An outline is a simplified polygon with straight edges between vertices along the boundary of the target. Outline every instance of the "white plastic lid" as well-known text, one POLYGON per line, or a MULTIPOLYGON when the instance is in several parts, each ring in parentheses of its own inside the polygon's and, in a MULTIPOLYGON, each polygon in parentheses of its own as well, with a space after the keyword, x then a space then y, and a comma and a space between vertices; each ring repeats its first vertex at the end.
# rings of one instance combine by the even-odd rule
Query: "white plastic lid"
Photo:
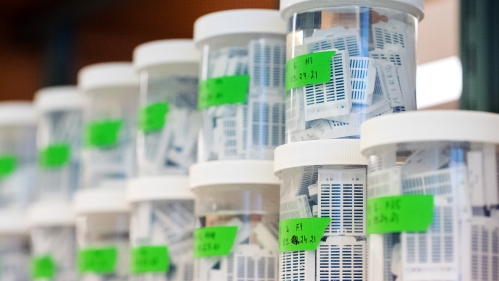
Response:
POLYGON ((24 235, 28 234, 28 228, 26 219, 26 215, 24 211, 20 209, 2 209, 0 212, 0 235, 24 235))
POLYGON ((35 94, 34 100, 34 104, 36 109, 41 112, 45 112, 57 110, 65 110, 78 109, 82 107, 84 100, 82 95, 78 90, 76 86, 56 86, 54 87, 49 87, 38 90, 35 94))
POLYGON ((397 114, 381 116, 371 119, 363 123, 361 127, 361 150, 364 155, 367 149, 389 144, 430 141, 462 141, 499 144, 499 114, 474 111, 454 110, 433 110, 431 111, 414 111, 397 114))
POLYGON ((318 165, 367 165, 366 159, 360 152, 360 141, 356 139, 330 139, 326 140, 319 140, 296 142, 283 145, 276 148, 274 158, 274 172, 277 173, 286 169, 300 167, 318 165))
POLYGON ((353 6, 358 5, 374 7, 383 7, 395 9, 411 14, 420 20, 422 20, 424 16, 424 0, 280 0, 280 10, 282 18, 286 20, 291 17, 295 13, 300 13, 316 9, 328 7, 353 6))
POLYGON ((286 24, 279 16, 279 11, 267 9, 239 9, 235 10, 229 10, 211 13, 203 16, 197 19, 194 24, 194 40, 198 48, 202 41, 218 36, 234 34, 255 33, 282 34, 286 34, 286 24))
POLYGON ((127 192, 127 200, 130 202, 136 202, 160 200, 181 200, 194 199, 194 195, 189 188, 189 181, 187 176, 159 176, 155 177, 142 177, 129 180, 127 192))
POLYGON ((33 204, 32 204, 28 210, 28 224, 30 228, 43 226, 47 227, 54 226, 70 226, 75 224, 75 218, 72 204, 69 202, 38 202, 33 204))
POLYGON ((193 63, 199 63, 200 57, 193 40, 187 39, 175 39, 173 40, 161 40, 144 43, 135 48, 133 55, 133 63, 136 69, 142 69, 147 67, 166 64, 193 63))
POLYGON ((90 188, 77 191, 74 198, 74 210, 76 215, 100 213, 110 213, 129 212, 129 206, 126 200, 126 192, 124 189, 110 188, 90 188))
POLYGON ((273 161, 253 160, 236 160, 232 161, 214 161, 199 163, 191 166, 189 173, 189 187, 194 188, 216 185, 233 184, 258 184, 279 185, 279 180, 273 173, 273 161))
POLYGON ((103 63, 86 66, 78 72, 78 88, 85 91, 101 88, 131 86, 131 87, 139 85, 139 78, 132 64, 127 62, 113 62, 111 63, 103 63))
POLYGON ((0 102, 0 126, 32 126, 36 125, 36 112, 33 103, 25 101, 11 101, 7 102, 0 102))

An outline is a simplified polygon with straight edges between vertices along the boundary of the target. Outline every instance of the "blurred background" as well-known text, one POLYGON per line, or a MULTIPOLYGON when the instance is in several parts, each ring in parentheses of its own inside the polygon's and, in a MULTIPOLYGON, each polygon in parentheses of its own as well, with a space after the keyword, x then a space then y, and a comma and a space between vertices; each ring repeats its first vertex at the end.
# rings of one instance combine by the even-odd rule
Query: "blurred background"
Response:
MULTIPOLYGON (((22 99, 29 100, 37 89, 47 86, 75 83, 77 70, 88 64, 109 61, 131 61, 133 48, 144 42, 160 39, 193 37, 193 22, 203 14, 226 9, 249 8, 262 8, 279 9, 279 0, 214 0, 210 1, 188 0, 177 1, 157 0, 1 0, 0 17, 0 100, 22 99)), ((418 76, 418 107, 423 108, 458 108, 458 101, 462 88, 460 62, 457 57, 459 53, 459 0, 425 0, 425 17, 419 27, 418 58, 419 69, 418 76)))

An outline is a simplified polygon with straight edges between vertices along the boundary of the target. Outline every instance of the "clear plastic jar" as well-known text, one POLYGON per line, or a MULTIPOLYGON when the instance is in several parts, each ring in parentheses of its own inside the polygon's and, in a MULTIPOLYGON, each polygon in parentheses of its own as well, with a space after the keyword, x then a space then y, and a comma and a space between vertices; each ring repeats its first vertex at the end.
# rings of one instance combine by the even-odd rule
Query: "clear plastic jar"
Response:
POLYGON ((301 141, 322 139, 359 138, 361 124, 366 120, 377 116, 407 111, 416 110, 416 34, 418 22, 423 16, 423 0, 387 1, 329 1, 281 0, 281 14, 288 23, 287 47, 286 143, 301 141))
POLYGON ((85 100, 84 115, 84 140, 82 154, 83 184, 84 188, 119 186, 125 190, 126 179, 134 175, 135 165, 135 139, 137 123, 139 84, 138 77, 131 63, 103 63, 85 67, 78 72, 78 87, 83 92, 85 100))
POLYGON ((155 41, 143 44, 137 47, 134 52, 134 66, 140 73, 141 86, 139 127, 137 143, 138 161, 138 176, 172 175, 187 175, 189 166, 196 162, 198 134, 201 127, 201 116, 197 109, 199 56, 192 40, 179 39, 155 41))
POLYGON ((0 280, 17 281, 26 281, 31 280, 29 272, 30 272, 29 262, 30 252, 29 237, 16 234, 10 234, 8 235, 0 234, 0 280))
POLYGON ((132 207, 131 214, 130 236, 131 250, 131 261, 130 280, 143 281, 192 281, 194 276, 193 253, 193 234, 195 222, 194 209, 194 196, 188 186, 188 178, 180 176, 140 178, 132 180, 129 184, 127 197, 132 207))
POLYGON ((194 280, 201 281, 226 281, 238 279, 244 280, 267 281, 278 280, 278 227, 279 211, 278 207, 279 195, 278 180, 272 173, 273 161, 218 161, 214 162, 197 164, 190 169, 190 184, 195 194, 196 210, 196 232, 213 229, 213 227, 237 227, 233 240, 217 241, 221 243, 232 245, 228 254, 220 255, 196 256, 197 249, 204 247, 197 239, 195 233, 195 261, 194 280))
POLYGON ((330 223, 325 227, 325 231, 315 241, 320 241, 315 249, 306 250, 286 251, 281 250, 279 263, 280 281, 286 281, 305 280, 309 281, 320 280, 367 280, 367 238, 365 229, 367 164, 365 159, 360 152, 359 140, 322 140, 314 142, 303 142, 284 145, 276 149, 274 170, 281 180, 280 199, 280 219, 281 223, 292 220, 295 224, 304 223, 309 219, 316 218, 330 218, 330 223))
MULTIPOLYGON (((409 199, 428 197, 432 208, 418 202, 410 211, 418 214, 418 221, 429 221, 423 228, 409 230, 405 228, 389 231, 378 228, 370 235, 369 280, 429 280, 433 281, 484 280, 497 280, 499 276, 499 207, 498 168, 499 114, 465 111, 422 111, 396 116, 389 116, 366 122, 362 127, 361 138, 362 153, 368 158, 368 213, 372 211, 369 206, 376 206, 380 200, 397 199, 397 205, 387 204, 383 211, 377 211, 371 222, 374 228, 383 224, 375 219, 387 214, 396 215, 399 222, 407 221, 407 214, 402 213, 409 199)), ((409 224, 414 227, 416 219, 409 224)))
POLYGON ((272 160, 274 148, 284 143, 284 98, 285 24, 279 17, 278 12, 273 10, 245 9, 247 10, 232 10, 212 13, 199 18, 194 24, 194 39, 202 56, 201 65, 199 106, 203 116, 203 127, 199 141, 199 161, 246 159, 272 160))

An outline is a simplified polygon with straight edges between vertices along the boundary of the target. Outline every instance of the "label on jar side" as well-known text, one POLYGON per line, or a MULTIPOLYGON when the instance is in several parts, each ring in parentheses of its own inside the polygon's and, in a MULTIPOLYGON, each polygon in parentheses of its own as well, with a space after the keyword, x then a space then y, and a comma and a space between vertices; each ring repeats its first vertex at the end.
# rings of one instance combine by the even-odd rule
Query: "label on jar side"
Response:
POLYGON ((286 91, 299 87, 312 84, 316 84, 330 82, 332 69, 331 64, 332 57, 335 55, 336 51, 323 51, 325 52, 320 52, 302 55, 294 58, 286 62, 286 91))
POLYGON ((198 108, 202 109, 213 106, 228 104, 245 103, 249 88, 250 75, 236 75, 234 76, 227 76, 208 79, 199 83, 198 108))
POLYGON ((196 229, 194 232, 194 257, 197 258, 207 257, 222 256, 227 256, 230 252, 234 244, 237 233, 238 227, 236 226, 216 226, 212 227, 207 227, 196 229))
POLYGON ((372 198, 367 200, 366 217, 366 226, 367 234, 397 233, 402 232, 423 232, 427 230, 433 221, 434 199, 433 195, 403 195, 399 196, 392 196, 372 198))
POLYGON ((84 134, 85 145, 91 147, 100 147, 113 146, 117 144, 119 139, 119 133, 123 126, 123 120, 119 119, 115 120, 96 121, 88 123, 85 127, 84 134))
POLYGON ((69 163, 71 156, 71 149, 70 144, 66 143, 59 143, 55 144, 51 144, 44 149, 39 152, 39 165, 44 168, 56 168, 61 167, 69 163))
POLYGON ((160 102, 156 103, 150 104, 140 109, 139 120, 139 129, 145 132, 155 131, 159 131, 165 126, 166 120, 165 118, 169 110, 169 104, 166 102, 160 102))
POLYGON ((55 263, 52 257, 50 256, 37 256, 32 258, 31 263, 31 274, 33 279, 50 279, 54 277, 55 275, 56 268, 55 263))
POLYGON ((11 155, 3 154, 5 155, 0 155, 0 179, 1 179, 8 176, 13 173, 14 173, 17 168, 17 158, 15 155, 11 155))
POLYGON ((331 220, 329 217, 323 218, 317 218, 302 218, 283 220, 279 222, 279 251, 284 252, 306 250, 316 250, 324 234, 326 228, 329 224, 331 220))
POLYGON ((89 273, 106 274, 114 272, 117 264, 118 252, 117 247, 108 247, 104 248, 91 248, 83 249, 78 251, 78 273, 89 273))
POLYGON ((148 273, 166 273, 169 267, 169 263, 168 250, 166 246, 140 246, 132 249, 131 254, 131 258, 130 271, 135 274, 148 273))

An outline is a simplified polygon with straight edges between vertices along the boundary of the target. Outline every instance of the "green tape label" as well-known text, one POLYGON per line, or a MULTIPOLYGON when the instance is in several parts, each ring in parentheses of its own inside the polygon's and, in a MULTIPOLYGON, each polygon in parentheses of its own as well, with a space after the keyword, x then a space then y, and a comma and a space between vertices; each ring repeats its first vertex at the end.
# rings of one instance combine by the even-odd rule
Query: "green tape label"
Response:
POLYGON ((39 165, 44 168, 56 168, 61 167, 69 163, 71 156, 71 149, 70 144, 64 143, 60 143, 54 144, 48 146, 44 149, 39 152, 39 165))
POLYGON ((119 135, 120 131, 123 126, 123 120, 119 119, 120 120, 115 120, 97 121, 86 124, 84 133, 85 137, 85 145, 92 147, 98 147, 113 146, 117 144, 119 139, 119 135))
POLYGON ((31 274, 33 279, 40 279, 38 278, 46 279, 50 279, 54 277, 55 275, 55 271, 56 269, 54 260, 49 256, 40 256, 38 257, 33 257, 31 263, 31 274))
POLYGON ((131 254, 131 265, 130 263, 131 272, 135 274, 148 273, 165 273, 168 271, 169 265, 168 250, 166 246, 141 246, 136 248, 132 249, 131 254))
POLYGON ((283 220, 279 222, 279 248, 280 252, 307 250, 316 250, 324 234, 326 227, 329 225, 331 218, 298 218, 294 219, 283 220))
POLYGON ((165 118, 169 110, 169 104, 165 102, 157 102, 159 103, 154 103, 144 107, 140 109, 139 124, 139 129, 145 132, 156 131, 161 130, 164 126, 166 121, 165 118))
POLYGON ((117 248, 113 247, 108 247, 106 248, 93 248, 83 249, 78 252, 78 269, 79 273, 91 273, 106 274, 114 272, 117 264, 118 252, 117 248))
POLYGON ((249 75, 238 75, 234 76, 227 76, 208 79, 199 83, 199 88, 198 105, 199 109, 203 109, 209 107, 218 105, 242 103, 246 102, 246 98, 248 93, 250 77, 249 75))
POLYGON ((0 179, 1 179, 10 175, 16 171, 17 167, 17 159, 15 155, 0 155, 0 179))
POLYGON ((367 200, 366 221, 367 234, 397 233, 402 232, 423 232, 427 230, 433 221, 434 200, 433 195, 402 195, 400 196, 392 196, 373 198, 367 200))
POLYGON ((286 62, 286 91, 302 86, 312 84, 316 84, 330 82, 331 76, 331 61, 336 51, 323 51, 325 52, 320 52, 302 55, 294 58, 286 62))
POLYGON ((230 252, 233 246, 236 236, 238 228, 237 226, 219 226, 215 227, 208 227, 196 229, 194 233, 194 256, 197 258, 205 257, 222 256, 227 256, 230 252))

